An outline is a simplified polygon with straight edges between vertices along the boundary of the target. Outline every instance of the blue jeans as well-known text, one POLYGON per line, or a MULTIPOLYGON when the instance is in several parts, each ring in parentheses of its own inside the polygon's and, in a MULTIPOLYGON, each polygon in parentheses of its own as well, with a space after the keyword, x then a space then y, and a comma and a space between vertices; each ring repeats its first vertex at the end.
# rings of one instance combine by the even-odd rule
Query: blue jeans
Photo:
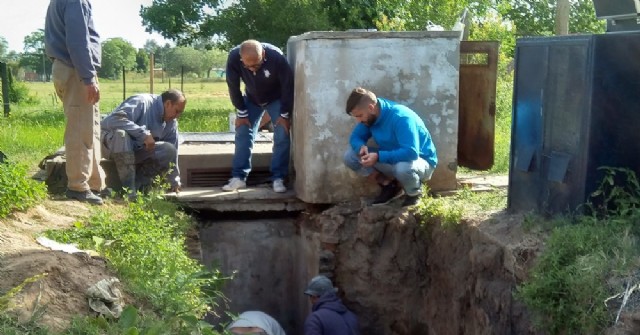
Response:
MULTIPOLYGON (((421 158, 410 162, 400 162, 393 164, 376 163, 373 167, 363 167, 360 162, 360 156, 351 148, 344 153, 344 162, 347 167, 364 177, 368 176, 376 170, 390 178, 395 178, 402 186, 406 194, 410 196, 415 196, 421 193, 421 182, 426 181, 430 179, 435 169, 425 160, 421 158)), ((375 152, 375 148, 369 148, 369 152, 375 152)))
POLYGON ((245 95, 244 99, 248 112, 248 116, 251 127, 244 125, 236 128, 235 139, 235 152, 232 164, 232 177, 238 178, 242 180, 246 179, 251 170, 251 159, 253 146, 256 138, 260 121, 265 111, 270 115, 274 128, 274 140, 271 164, 270 170, 272 175, 272 180, 285 178, 288 174, 290 153, 290 137, 283 126, 275 124, 280 116, 280 109, 281 105, 279 100, 274 101, 264 106, 257 105, 248 100, 245 95))

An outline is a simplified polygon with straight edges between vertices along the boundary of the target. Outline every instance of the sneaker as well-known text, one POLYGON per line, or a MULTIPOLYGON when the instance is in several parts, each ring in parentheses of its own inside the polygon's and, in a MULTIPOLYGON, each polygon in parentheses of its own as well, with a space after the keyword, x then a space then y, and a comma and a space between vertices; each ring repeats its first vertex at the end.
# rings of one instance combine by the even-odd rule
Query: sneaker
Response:
POLYGON ((224 185, 222 188, 223 191, 234 191, 241 188, 246 188, 246 182, 239 178, 234 177, 229 180, 228 184, 224 185))
POLYGON ((416 194, 418 195, 412 196, 407 195, 404 200, 402 204, 402 207, 408 207, 412 206, 417 205, 421 197, 421 194, 416 194))
POLYGON ((277 193, 283 193, 287 191, 287 189, 284 183, 283 179, 275 179, 273 182, 273 191, 277 193))
POLYGON ((378 205, 382 205, 386 204, 402 195, 402 188, 398 185, 396 181, 393 181, 387 185, 381 186, 381 190, 380 194, 376 197, 372 203, 374 206, 378 205))
POLYGON ((113 189, 109 188, 106 188, 100 191, 95 190, 91 190, 91 192, 95 195, 100 197, 104 199, 113 198, 114 194, 114 193, 113 189))
POLYGON ((98 196, 94 194, 89 190, 85 191, 79 191, 67 190, 66 192, 66 196, 68 199, 72 199, 96 205, 102 205, 103 203, 103 199, 98 196))

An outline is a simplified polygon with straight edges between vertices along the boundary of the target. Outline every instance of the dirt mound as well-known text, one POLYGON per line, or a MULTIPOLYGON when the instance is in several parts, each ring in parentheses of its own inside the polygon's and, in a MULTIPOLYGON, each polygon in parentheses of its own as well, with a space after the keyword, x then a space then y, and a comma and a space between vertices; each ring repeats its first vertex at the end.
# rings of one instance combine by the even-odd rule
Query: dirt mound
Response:
POLYGON ((21 292, 12 299, 12 310, 23 322, 35 317, 39 323, 56 330, 64 329, 74 316, 91 314, 85 293, 87 288, 102 279, 113 276, 103 259, 90 257, 86 254, 69 254, 44 248, 36 242, 35 238, 47 229, 58 229, 72 226, 74 222, 81 221, 90 214, 90 208, 81 203, 69 201, 48 201, 24 213, 17 213, 10 217, 0 221, 0 293, 4 293, 21 284, 24 280, 46 273, 45 277, 26 285, 21 292))

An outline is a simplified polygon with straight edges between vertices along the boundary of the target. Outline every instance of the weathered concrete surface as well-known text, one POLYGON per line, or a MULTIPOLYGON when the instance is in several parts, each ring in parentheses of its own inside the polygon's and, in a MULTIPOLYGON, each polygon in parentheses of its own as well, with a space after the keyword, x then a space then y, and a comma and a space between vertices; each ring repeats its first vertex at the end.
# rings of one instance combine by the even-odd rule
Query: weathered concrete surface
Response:
POLYGON ((345 113, 345 103, 349 93, 357 86, 367 87, 380 96, 408 105, 422 117, 433 136, 440 162, 429 184, 433 190, 446 190, 455 189, 458 129, 459 33, 454 32, 312 32, 290 38, 287 45, 289 61, 295 72, 295 96, 292 135, 292 153, 296 176, 295 187, 298 197, 309 203, 335 203, 355 199, 363 195, 370 195, 377 191, 377 187, 368 187, 363 180, 343 166, 342 157, 348 146, 348 139, 355 122, 345 113))
POLYGON ((258 187, 252 187, 231 192, 223 192, 220 187, 202 188, 185 188, 179 194, 171 193, 166 196, 187 207, 198 210, 210 210, 224 212, 252 212, 275 211, 300 211, 306 209, 306 204, 299 200, 292 189, 284 193, 275 193, 269 184, 258 187))
MULTIPOLYGON (((201 230, 200 235, 203 261, 206 266, 215 265, 226 275, 234 273, 234 279, 226 284, 222 291, 229 300, 229 309, 222 309, 236 315, 246 310, 261 310, 273 316, 283 327, 287 334, 302 334, 303 323, 309 309, 308 298, 302 294, 311 269, 317 268, 317 255, 318 245, 312 241, 302 243, 295 220, 262 220, 258 221, 228 221, 214 222, 201 230)), ((223 319, 214 321, 228 321, 228 317, 223 319)))
POLYGON ((462 222, 457 228, 442 228, 438 223, 419 224, 420 219, 410 212, 389 206, 359 208, 353 204, 334 207, 303 222, 302 229, 304 236, 316 236, 323 242, 324 252, 331 251, 335 256, 334 280, 343 296, 344 303, 359 316, 362 334, 390 335, 461 334, 535 334, 525 306, 512 297, 516 286, 523 280, 542 244, 538 238, 524 232, 521 227, 522 217, 496 213, 476 222, 462 222))

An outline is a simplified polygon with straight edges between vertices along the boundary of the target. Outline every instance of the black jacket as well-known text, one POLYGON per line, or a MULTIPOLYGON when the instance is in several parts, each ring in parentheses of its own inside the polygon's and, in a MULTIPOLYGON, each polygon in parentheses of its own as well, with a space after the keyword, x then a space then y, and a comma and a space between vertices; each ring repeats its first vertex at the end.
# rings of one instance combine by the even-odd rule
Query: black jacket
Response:
POLYGON ((294 90, 293 79, 293 73, 289 64, 280 49, 268 43, 262 43, 265 53, 264 62, 258 71, 254 73, 243 66, 240 56, 240 46, 235 47, 230 51, 227 62, 226 78, 232 103, 237 110, 246 112, 246 108, 240 86, 240 78, 244 82, 246 97, 253 103, 259 105, 267 104, 279 99, 281 104, 281 117, 288 118, 293 108, 293 94, 294 90))

